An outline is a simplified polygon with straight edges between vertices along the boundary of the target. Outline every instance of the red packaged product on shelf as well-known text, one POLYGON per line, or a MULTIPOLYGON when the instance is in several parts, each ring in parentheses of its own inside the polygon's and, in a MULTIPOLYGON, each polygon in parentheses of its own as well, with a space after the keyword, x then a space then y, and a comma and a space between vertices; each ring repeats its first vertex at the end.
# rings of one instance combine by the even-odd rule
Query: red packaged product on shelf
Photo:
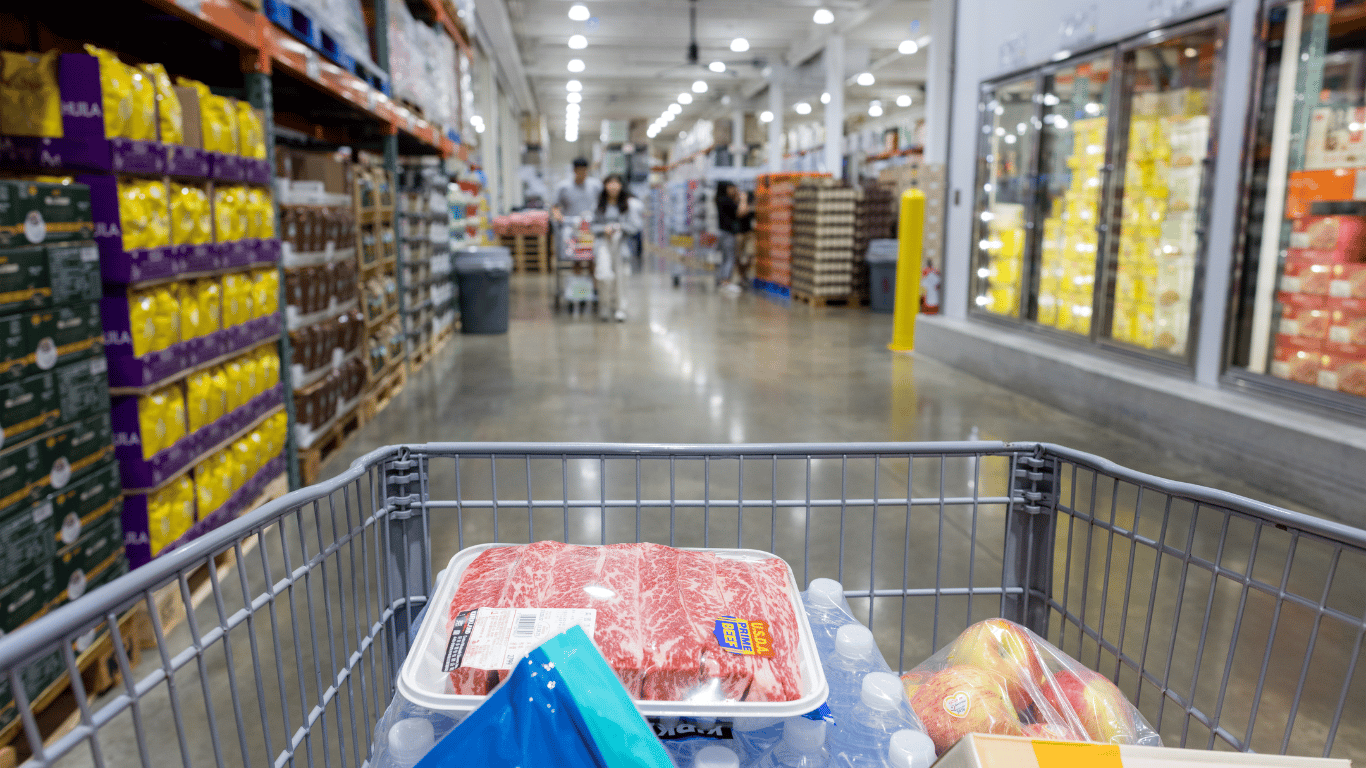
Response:
POLYGON ((1328 295, 1332 278, 1332 266, 1326 263, 1290 256, 1286 261, 1281 282, 1281 292, 1286 293, 1328 295))
MULTIPOLYGON (((1293 220, 1290 242, 1290 256, 1326 263, 1366 262, 1366 219, 1357 214, 1335 213, 1331 215, 1310 215, 1293 220)), ((1345 203, 1320 203, 1315 205, 1315 209, 1344 205, 1354 209, 1360 208, 1360 203, 1349 202, 1345 203)))
MULTIPOLYGON (((789 570, 781 558, 733 558, 708 551, 684 550, 649 543, 579 546, 549 541, 520 546, 494 547, 480 554, 463 573, 447 614, 452 627, 463 626, 478 609, 592 609, 595 613, 592 638, 633 698, 662 701, 793 701, 803 696, 798 660, 799 628, 791 596, 789 570), (724 639, 740 625, 740 633, 755 640, 748 654, 727 649, 724 639)), ((508 671, 468 665, 469 651, 450 675, 456 694, 481 695, 491 690, 508 671)))
POLYGON ((1322 367, 1322 346, 1320 342, 1277 334, 1271 370, 1273 376, 1312 385, 1317 385, 1319 372, 1322 367))
POLYGON ((1366 299, 1366 264, 1350 263, 1332 265, 1328 294, 1336 298, 1366 299))
POLYGON ((1350 298, 1329 298, 1327 304, 1329 318, 1326 339, 1330 344, 1351 345, 1366 347, 1366 299, 1350 298))
POLYGON ((1327 297, 1308 294, 1282 293, 1278 297, 1281 303, 1281 315, 1279 327, 1279 333, 1286 336, 1323 341, 1328 335, 1330 316, 1327 297))
POLYGON ((1359 396, 1366 396, 1366 346, 1340 345, 1328 345, 1321 358, 1321 366, 1316 383, 1323 388, 1347 393, 1359 396))

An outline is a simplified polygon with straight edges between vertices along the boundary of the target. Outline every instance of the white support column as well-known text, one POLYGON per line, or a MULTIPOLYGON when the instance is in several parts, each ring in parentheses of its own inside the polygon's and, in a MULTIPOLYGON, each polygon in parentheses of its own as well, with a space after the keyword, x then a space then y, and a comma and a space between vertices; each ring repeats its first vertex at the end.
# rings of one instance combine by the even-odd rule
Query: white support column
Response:
POLYGON ((733 157, 733 163, 738 166, 746 146, 744 140, 745 111, 741 108, 736 108, 731 112, 732 132, 732 139, 730 145, 730 150, 733 157))
POLYGON ((482 99, 486 128, 480 143, 480 161, 483 166, 486 183, 487 198, 491 209, 490 216, 502 213, 498 209, 500 204, 501 178, 498 172, 498 148, 500 144, 501 116, 499 91, 495 73, 495 63, 489 58, 483 58, 482 99))
POLYGON ((948 160, 951 97, 953 88, 953 38, 957 0, 932 0, 930 9, 931 15, 929 25, 931 29, 930 48, 921 55, 928 55, 925 107, 925 122, 926 132, 924 150, 924 162, 943 164, 948 160))
POLYGON ((773 115, 773 119, 768 126, 768 137, 767 150, 769 172, 782 172, 783 157, 785 97, 782 80, 783 76, 775 66, 769 81, 769 110, 773 115))
POLYGON ((503 120, 503 132, 501 140, 503 212, 506 213, 522 204, 520 173, 521 159, 521 127, 519 117, 511 99, 506 99, 503 120))
POLYGON ((823 56, 825 75, 825 89, 829 96, 829 103, 825 105, 825 145, 824 156, 825 170, 837 178, 842 176, 844 108, 844 85, 845 51, 844 38, 842 34, 834 34, 828 39, 823 56))

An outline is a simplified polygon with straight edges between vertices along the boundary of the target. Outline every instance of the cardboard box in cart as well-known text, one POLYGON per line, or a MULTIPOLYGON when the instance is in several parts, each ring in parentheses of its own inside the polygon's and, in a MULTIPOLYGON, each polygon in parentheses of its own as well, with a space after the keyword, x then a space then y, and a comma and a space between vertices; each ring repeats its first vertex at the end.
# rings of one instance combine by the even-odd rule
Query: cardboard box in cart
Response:
POLYGON ((1033 740, 1021 737, 980 734, 968 734, 934 764, 935 768, 1095 768, 1235 768, 1254 766, 1269 768, 1352 768, 1349 760, 1156 747, 1125 746, 1072 742, 1033 740))

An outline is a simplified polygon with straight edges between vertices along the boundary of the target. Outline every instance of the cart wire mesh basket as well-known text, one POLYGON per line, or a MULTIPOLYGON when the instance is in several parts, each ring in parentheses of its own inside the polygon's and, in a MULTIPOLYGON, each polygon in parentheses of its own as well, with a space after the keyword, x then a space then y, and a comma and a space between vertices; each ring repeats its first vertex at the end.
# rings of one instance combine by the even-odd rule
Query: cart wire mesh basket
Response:
POLYGON ((1 758, 43 766, 362 766, 372 752, 374 726, 390 702, 414 621, 434 583, 432 567, 468 545, 552 539, 581 544, 649 541, 677 546, 761 548, 786 558, 802 586, 817 576, 838 579, 894 668, 909 669, 979 619, 1001 616, 1022 622, 1071 655, 1115 681, 1171 746, 1366 758, 1366 674, 1361 673, 1366 616, 1366 532, 1217 491, 1134 472, 1088 454, 1046 444, 966 443, 728 445, 446 444, 395 446, 374 451, 331 480, 291 493, 0 639, 0 685, 5 683, 1 758), (44 683, 53 667, 67 674, 56 684, 44 683), (69 703, 66 715, 52 713, 59 698, 69 703))

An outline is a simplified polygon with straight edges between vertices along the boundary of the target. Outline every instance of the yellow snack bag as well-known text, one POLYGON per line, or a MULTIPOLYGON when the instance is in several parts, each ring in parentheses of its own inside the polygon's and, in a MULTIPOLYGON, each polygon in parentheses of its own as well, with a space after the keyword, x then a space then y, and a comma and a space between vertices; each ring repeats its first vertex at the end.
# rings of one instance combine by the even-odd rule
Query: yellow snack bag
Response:
POLYGON ((155 301, 153 291, 145 289, 130 291, 128 298, 129 317, 134 353, 138 357, 156 350, 156 327, 153 321, 155 314, 155 301))
POLYGON ((151 82, 155 93, 159 132, 159 140, 164 143, 181 145, 184 141, 182 108, 165 68, 160 63, 142 64, 140 70, 151 82))
POLYGON ((191 374, 187 379, 187 425, 190 432, 194 432, 211 423, 216 418, 214 401, 218 400, 217 410, 221 410, 221 394, 215 389, 212 373, 206 370, 191 374))
POLYGON ((213 214, 215 229, 215 242, 228 242, 240 239, 238 232, 238 204, 235 194, 236 187, 226 186, 215 187, 214 193, 213 214))
POLYGON ((58 49, 53 49, 40 54, 32 53, 2 52, 0 75, 0 134, 19 136, 36 136, 58 138, 63 136, 60 92, 57 77, 58 49))
POLYGON ((226 411, 231 412, 246 402, 248 396, 244 380, 244 371, 239 358, 228 362, 223 367, 226 378, 226 411))
POLYGON ((221 493, 222 484, 217 469, 216 455, 200 462, 195 468, 195 489, 198 513, 201 520, 216 511, 227 497, 221 493))
POLYGON ((175 288, 176 296, 180 304, 180 334, 182 339, 186 340, 204 335, 205 331, 199 302, 194 283, 177 284, 175 288))
POLYGON ((258 375, 262 392, 272 389, 279 384, 279 357, 277 352, 269 347, 264 347, 257 355, 258 375))
POLYGON ((263 209, 261 191, 257 188, 247 188, 245 192, 246 200, 244 209, 247 216, 246 237, 253 238, 261 238, 264 227, 265 213, 263 209))
POLYGON ((145 200, 147 223, 143 248, 152 248, 170 245, 170 209, 166 184, 158 179, 140 182, 145 200))
POLYGON ((144 187, 139 181, 121 179, 117 185, 119 200, 119 212, 123 246, 125 252, 146 247, 148 224, 148 203, 144 187))
POLYGON ((247 186, 237 186, 233 188, 234 208, 233 230, 236 235, 235 239, 244 239, 251 236, 252 220, 252 211, 247 186))
POLYGON ((224 327, 239 325, 252 319, 252 293, 253 281, 248 273, 231 273, 223 277, 223 323, 224 327))
POLYGON ((148 496, 147 505, 149 544, 153 557, 157 554, 176 538, 173 531, 172 506, 168 493, 173 487, 167 487, 148 496))
POLYGON ((196 491, 194 482, 187 474, 180 477, 168 487, 174 489, 172 500, 173 506, 169 512, 172 522, 172 530, 178 538, 188 531, 195 521, 196 491))
POLYGON ((221 285, 218 278, 204 278, 196 282, 198 299, 201 313, 201 322, 206 334, 216 332, 222 328, 222 312, 221 285))
POLYGON ((230 446, 214 455, 215 470, 219 484, 218 492, 225 502, 238 488, 236 462, 230 446))
POLYGON ((181 340, 180 331, 180 304, 174 292, 179 288, 174 284, 163 284, 153 288, 154 312, 152 319, 155 328, 154 349, 158 350, 167 348, 181 340))
POLYGON ((171 444, 166 441, 167 432, 166 415, 167 402, 163 392, 159 391, 140 397, 138 401, 138 411, 139 429, 143 458, 149 459, 171 444))
POLYGON ((260 384, 260 371, 256 356, 249 354, 239 357, 242 372, 244 396, 247 401, 251 399, 262 392, 260 384))
POLYGON ((84 50, 98 59, 99 65, 103 108, 106 137, 127 137, 130 124, 133 120, 133 84, 129 68, 120 61, 114 53, 86 43, 84 50))
POLYGON ((172 242, 176 244, 203 244, 212 242, 212 218, 206 190, 198 186, 175 184, 171 189, 171 222, 172 242))
POLYGON ((235 488, 241 489, 257 470, 256 459, 249 441, 240 439, 232 444, 234 479, 235 488))
POLYGON ((131 139, 147 141, 157 141, 158 130, 156 100, 157 96, 155 83, 141 68, 125 66, 130 82, 130 100, 131 108, 130 117, 125 130, 125 136, 131 139))
POLYGON ((235 101, 238 130, 239 152, 241 156, 250 158, 261 159, 266 159, 266 151, 263 126, 260 119, 250 104, 242 101, 235 101))
POLYGON ((278 311, 279 288, 278 271, 274 268, 268 268, 254 272, 253 291, 253 313, 255 317, 263 317, 273 314, 278 311))
POLYGON ((258 195, 261 208, 261 222, 259 231, 257 236, 263 239, 268 239, 276 237, 275 220, 275 212, 272 193, 269 189, 255 188, 252 190, 258 195))
POLYGON ((210 412, 215 420, 228 413, 228 384, 227 373, 221 365, 211 369, 212 377, 213 397, 210 401, 210 412))
POLYGON ((166 447, 173 445, 187 435, 187 424, 185 402, 184 396, 179 387, 173 384, 160 391, 164 396, 166 404, 165 408, 166 420, 166 447))
POLYGON ((201 108, 205 149, 226 154, 238 154, 238 145, 237 115, 231 99, 210 93, 206 97, 201 90, 201 108))

